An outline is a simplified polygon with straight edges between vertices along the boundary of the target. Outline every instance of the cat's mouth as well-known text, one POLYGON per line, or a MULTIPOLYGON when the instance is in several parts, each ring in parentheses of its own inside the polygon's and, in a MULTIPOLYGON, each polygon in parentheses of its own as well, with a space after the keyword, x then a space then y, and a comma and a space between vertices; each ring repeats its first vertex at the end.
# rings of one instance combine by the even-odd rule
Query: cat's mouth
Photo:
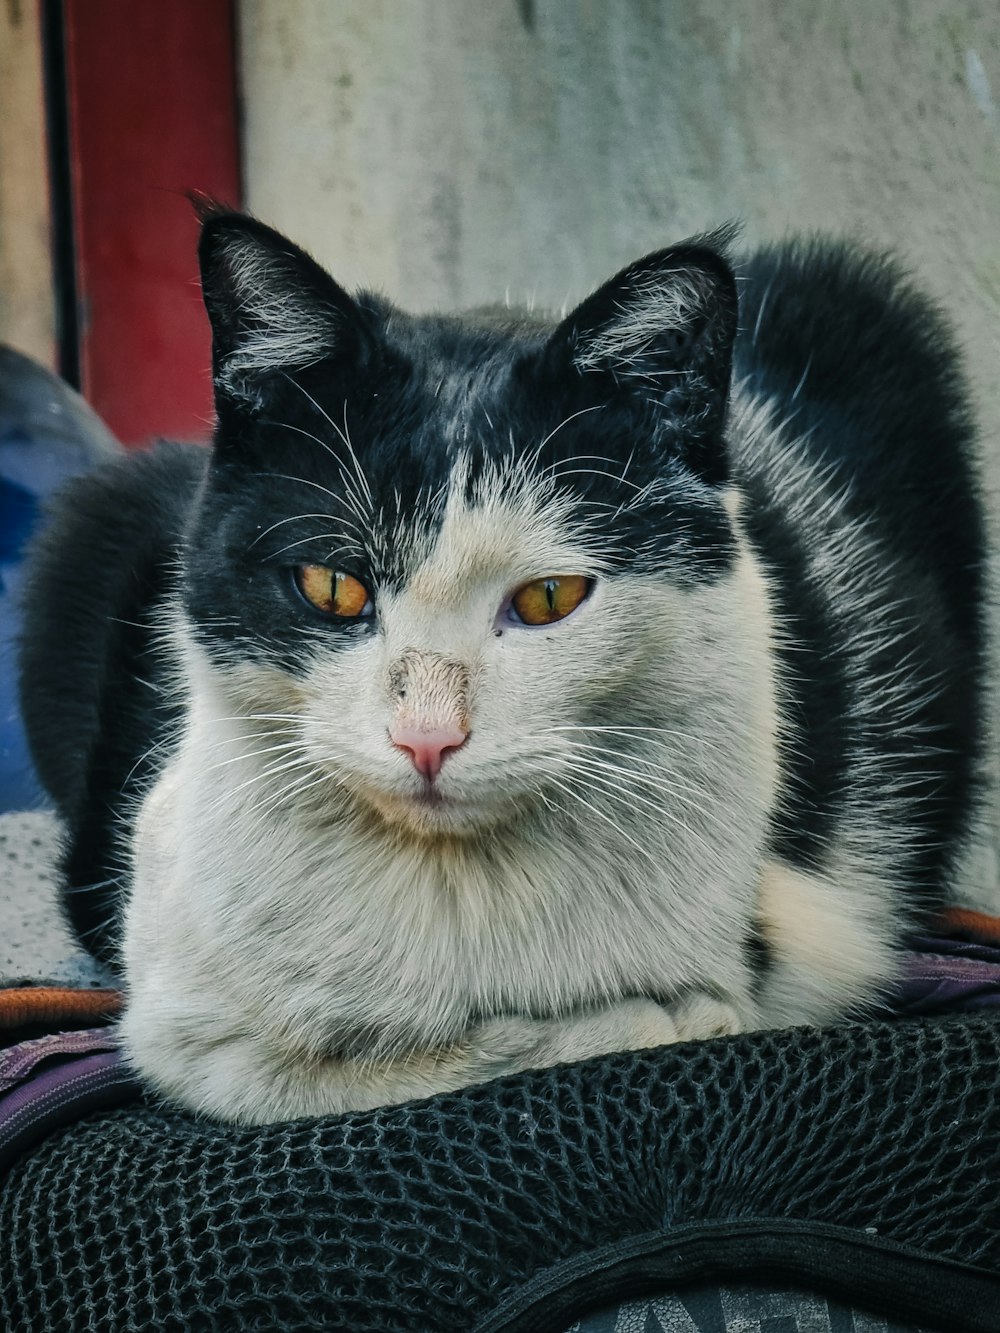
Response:
POLYGON ((367 802, 390 824, 404 827, 422 836, 448 834, 459 836, 471 834, 489 824, 495 823, 502 813, 498 802, 457 796, 443 792, 435 785, 427 785, 411 792, 401 793, 369 788, 363 794, 367 802))

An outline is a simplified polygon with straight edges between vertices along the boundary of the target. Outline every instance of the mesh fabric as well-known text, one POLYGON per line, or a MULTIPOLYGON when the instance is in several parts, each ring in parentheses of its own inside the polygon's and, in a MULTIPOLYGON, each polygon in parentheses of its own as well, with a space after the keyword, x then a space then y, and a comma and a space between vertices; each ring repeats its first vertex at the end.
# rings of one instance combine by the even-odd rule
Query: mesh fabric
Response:
POLYGON ((971 1312, 971 1323, 940 1326, 1000 1329, 1000 1023, 989 1015, 769 1033, 618 1056, 532 1074, 385 1111, 245 1130, 149 1107, 98 1114, 47 1141, 13 1168, 0 1194, 0 1327, 13 1333, 236 1329, 406 1331, 567 1327, 586 1304, 589 1275, 601 1268, 600 1300, 631 1294, 661 1277, 775 1271, 839 1289, 837 1237, 865 1257, 847 1290, 865 1290, 875 1306, 927 1320, 939 1290, 971 1312), (934 1276, 921 1298, 893 1261, 899 1258, 934 1276), (711 1240, 696 1272, 685 1259, 693 1235, 711 1240), (811 1259, 802 1260, 802 1236, 818 1238, 811 1259))

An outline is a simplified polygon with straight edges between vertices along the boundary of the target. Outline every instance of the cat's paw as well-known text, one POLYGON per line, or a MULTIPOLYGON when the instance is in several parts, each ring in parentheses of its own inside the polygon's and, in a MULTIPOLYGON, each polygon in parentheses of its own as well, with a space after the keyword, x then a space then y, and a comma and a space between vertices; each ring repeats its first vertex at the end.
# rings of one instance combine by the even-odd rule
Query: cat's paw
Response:
POLYGON ((710 1038, 736 1034, 747 1030, 747 1023, 735 1005, 706 994, 697 993, 687 996, 671 1004, 669 1011, 678 1033, 676 1041, 706 1040, 710 1038))
POLYGON ((668 1008, 650 999, 636 998, 622 1001, 609 1010, 604 1017, 610 1040, 609 1050, 630 1050, 652 1048, 675 1043, 685 1039, 675 1020, 673 1006, 668 1008))

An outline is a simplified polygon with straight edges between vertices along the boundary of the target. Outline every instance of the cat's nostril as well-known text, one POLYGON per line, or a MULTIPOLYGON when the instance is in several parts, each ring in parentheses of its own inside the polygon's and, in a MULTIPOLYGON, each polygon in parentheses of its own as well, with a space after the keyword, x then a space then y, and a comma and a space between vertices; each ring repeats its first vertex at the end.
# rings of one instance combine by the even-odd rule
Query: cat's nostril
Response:
POLYGON ((467 739, 468 731, 456 725, 427 731, 401 727, 392 728, 389 732, 390 738, 396 747, 407 752, 415 768, 428 782, 433 782, 439 774, 445 758, 450 752, 459 749, 467 739))

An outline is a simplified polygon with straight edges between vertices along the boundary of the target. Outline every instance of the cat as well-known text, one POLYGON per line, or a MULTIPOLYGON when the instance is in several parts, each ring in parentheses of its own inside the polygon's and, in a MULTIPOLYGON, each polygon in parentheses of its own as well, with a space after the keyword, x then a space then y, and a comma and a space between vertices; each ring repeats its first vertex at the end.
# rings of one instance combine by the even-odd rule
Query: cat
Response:
POLYGON ((614 1051, 868 1013, 894 978, 906 934, 959 891, 956 869, 975 803, 982 705, 984 543, 972 418, 956 351, 942 318, 892 260, 831 239, 788 240, 734 261, 724 230, 635 261, 560 320, 493 308, 460 316, 408 316, 371 292, 352 297, 300 248, 249 215, 208 210, 199 249, 211 330, 217 422, 213 449, 167 445, 105 465, 67 489, 33 551, 22 653, 23 707, 38 767, 66 824, 65 909, 82 942, 122 970, 129 997, 120 1035, 128 1061, 163 1098, 211 1116, 250 1124, 388 1105, 507 1074, 614 1051))

